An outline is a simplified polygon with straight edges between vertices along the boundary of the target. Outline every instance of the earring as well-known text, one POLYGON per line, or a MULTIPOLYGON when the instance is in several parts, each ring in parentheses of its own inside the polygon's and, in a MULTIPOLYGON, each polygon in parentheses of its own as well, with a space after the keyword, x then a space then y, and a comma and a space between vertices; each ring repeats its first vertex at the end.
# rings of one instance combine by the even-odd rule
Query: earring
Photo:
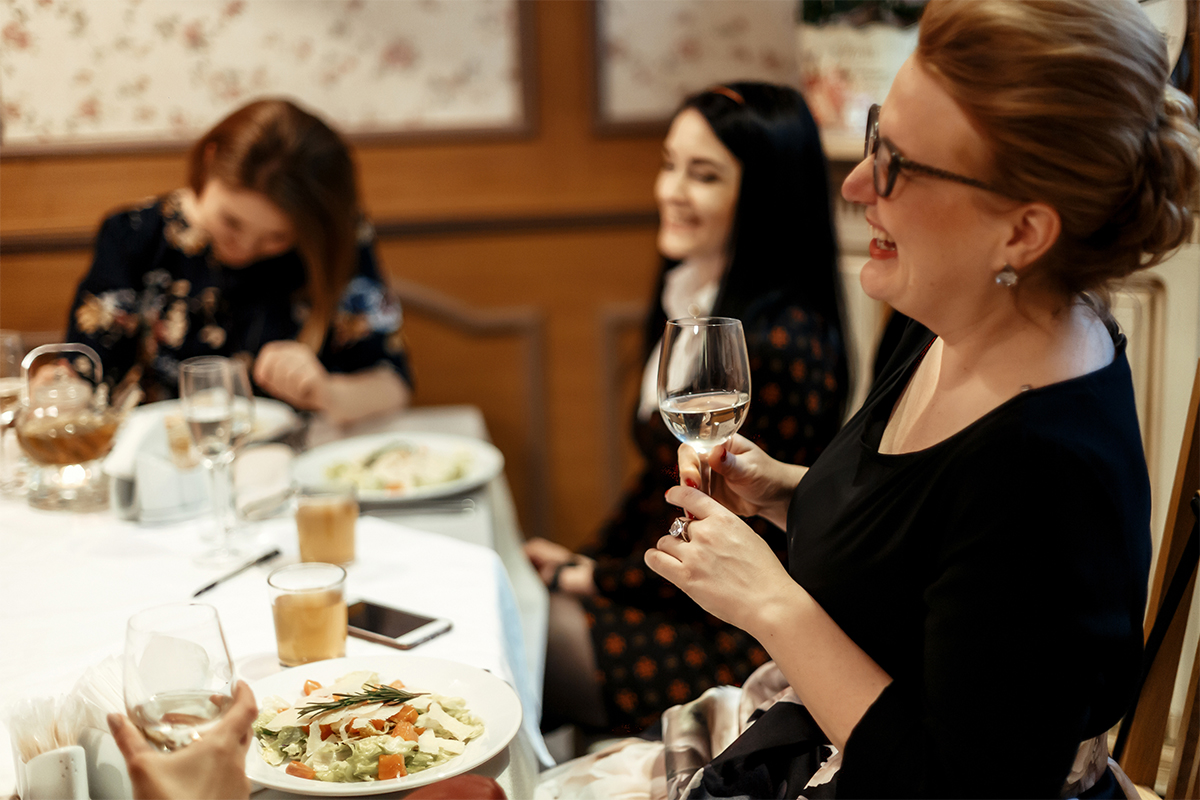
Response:
POLYGON ((1014 268, 1010 264, 1005 264, 1001 271, 996 274, 995 279, 996 284, 1001 285, 1007 288, 1012 288, 1017 284, 1019 277, 1014 268))

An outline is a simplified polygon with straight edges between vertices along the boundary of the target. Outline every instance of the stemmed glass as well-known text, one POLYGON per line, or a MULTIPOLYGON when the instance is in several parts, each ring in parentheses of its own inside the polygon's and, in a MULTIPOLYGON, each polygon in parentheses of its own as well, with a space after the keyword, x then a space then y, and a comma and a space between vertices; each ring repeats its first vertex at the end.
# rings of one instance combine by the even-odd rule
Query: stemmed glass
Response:
POLYGON ((198 740, 231 705, 234 682, 233 666, 216 609, 209 605, 194 603, 176 603, 151 608, 131 616, 127 626, 123 672, 124 698, 128 716, 156 746, 164 750, 176 750, 198 740))
POLYGON ((200 557, 201 563, 221 565, 241 555, 230 542, 228 522, 229 492, 228 466, 231 457, 234 422, 234 381, 230 360, 222 357, 206 356, 184 360, 180 365, 179 387, 184 419, 194 444, 209 475, 213 513, 216 524, 216 547, 200 557))
POLYGON ((231 445, 226 457, 227 461, 221 474, 226 482, 226 503, 223 509, 226 530, 231 531, 237 526, 236 503, 234 499, 232 463, 247 442, 253 430, 255 419, 255 401, 247 369, 243 362, 231 359, 230 364, 233 397, 232 414, 231 445))
POLYGON ((706 317, 677 319, 667 322, 662 342, 658 376, 658 398, 660 412, 667 426, 680 441, 691 446, 700 456, 700 489, 708 494, 710 487, 710 469, 706 456, 714 448, 728 441, 740 427, 748 412, 751 386, 748 354, 741 322, 734 318, 706 317))
POLYGON ((9 430, 13 425, 24 384, 21 374, 21 362, 25 352, 24 344, 19 333, 11 330, 0 330, 0 493, 8 494, 13 493, 23 485, 23 481, 16 473, 16 465, 10 464, 7 442, 9 430))

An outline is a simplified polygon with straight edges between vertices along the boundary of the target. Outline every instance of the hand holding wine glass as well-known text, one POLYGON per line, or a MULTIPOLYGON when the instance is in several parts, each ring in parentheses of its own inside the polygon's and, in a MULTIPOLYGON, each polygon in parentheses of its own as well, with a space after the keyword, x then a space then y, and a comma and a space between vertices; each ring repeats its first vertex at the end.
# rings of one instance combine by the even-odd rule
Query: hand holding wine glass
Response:
MULTIPOLYGON (((671 320, 666 325, 662 342, 658 376, 658 396, 660 412, 668 427, 680 441, 692 447, 700 456, 700 489, 708 494, 711 477, 706 455, 714 448, 728 441, 740 427, 748 412, 751 386, 748 354, 741 322, 733 318, 709 317, 671 320)), ((683 528, 679 524, 671 526, 673 535, 681 535, 683 528)))
POLYGON ((128 716, 149 740, 162 750, 176 750, 196 741, 212 728, 233 702, 234 675, 233 667, 216 609, 209 605, 194 603, 175 603, 151 608, 134 615, 128 622, 124 655, 124 698, 128 716))

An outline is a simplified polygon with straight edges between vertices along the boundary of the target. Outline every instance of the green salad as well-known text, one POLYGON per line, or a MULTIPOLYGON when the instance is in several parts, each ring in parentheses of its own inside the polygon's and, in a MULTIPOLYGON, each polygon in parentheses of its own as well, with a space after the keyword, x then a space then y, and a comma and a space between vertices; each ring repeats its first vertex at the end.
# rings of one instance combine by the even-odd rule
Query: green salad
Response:
POLYGON ((355 782, 393 779, 443 764, 464 752, 467 742, 483 734, 484 724, 466 708, 464 699, 416 691, 398 682, 382 685, 376 672, 362 671, 346 675, 327 688, 309 680, 304 687, 305 695, 293 704, 277 697, 267 698, 252 729, 262 746, 262 758, 273 766, 287 765, 286 772, 298 777, 333 782, 355 782))

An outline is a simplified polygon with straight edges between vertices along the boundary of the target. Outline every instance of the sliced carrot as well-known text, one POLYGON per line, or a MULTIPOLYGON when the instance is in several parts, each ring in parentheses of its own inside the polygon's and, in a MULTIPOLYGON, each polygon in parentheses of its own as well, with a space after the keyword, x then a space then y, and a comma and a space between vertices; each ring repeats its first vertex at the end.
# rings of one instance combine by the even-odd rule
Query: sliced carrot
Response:
POLYGON ((402 704, 398 712, 392 716, 388 718, 388 721, 395 722, 404 720, 414 724, 420 713, 413 707, 407 704, 402 704))
POLYGON ((321 724, 319 725, 321 740, 324 741, 333 735, 333 724, 321 724))
POLYGON ((306 680, 303 689, 303 693, 306 697, 313 692, 323 687, 319 682, 312 680, 306 680))
POLYGON ((377 730, 382 731, 386 728, 386 721, 382 719, 373 719, 369 721, 377 730))
POLYGON ((399 737, 407 741, 417 741, 419 734, 411 723, 404 720, 398 720, 391 733, 392 737, 399 737))
POLYGON ((286 773, 300 778, 309 779, 316 779, 316 774, 313 768, 299 761, 291 761, 286 768, 286 773))
POLYGON ((414 730, 418 735, 422 734, 426 731, 426 727, 420 727, 414 726, 414 730))
POLYGON ((398 689, 404 689, 405 687, 404 683, 401 680, 397 679, 388 684, 391 688, 398 689))
POLYGON ((387 780, 406 776, 407 772, 402 754, 382 754, 379 758, 378 772, 377 776, 379 780, 387 780))

